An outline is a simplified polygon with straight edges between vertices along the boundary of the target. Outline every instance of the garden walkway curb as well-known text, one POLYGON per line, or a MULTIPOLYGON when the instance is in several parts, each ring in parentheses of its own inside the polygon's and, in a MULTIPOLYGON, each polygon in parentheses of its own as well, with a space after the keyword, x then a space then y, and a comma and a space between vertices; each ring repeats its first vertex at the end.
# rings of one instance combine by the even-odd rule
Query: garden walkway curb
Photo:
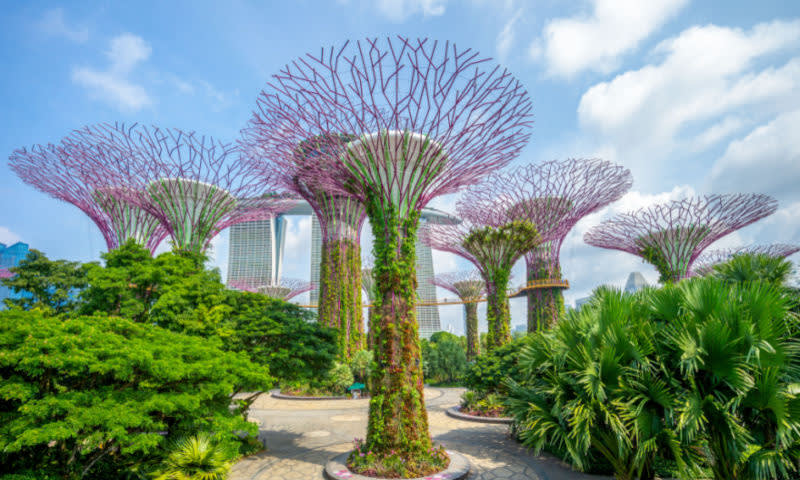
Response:
POLYGON ((462 413, 457 405, 446 410, 446 414, 451 417, 466 421, 495 424, 509 424, 513 423, 513 419, 509 417, 486 417, 470 415, 462 413))
MULTIPOLYGON (((450 463, 447 469, 443 471, 423 477, 419 477, 405 480, 458 480, 466 478, 470 471, 470 466, 469 462, 465 456, 447 449, 447 453, 450 457, 450 463)), ((402 480, 400 479, 390 479, 379 477, 369 477, 353 473, 347 468, 346 463, 349 452, 338 455, 327 463, 324 470, 326 478, 333 480, 402 480)))

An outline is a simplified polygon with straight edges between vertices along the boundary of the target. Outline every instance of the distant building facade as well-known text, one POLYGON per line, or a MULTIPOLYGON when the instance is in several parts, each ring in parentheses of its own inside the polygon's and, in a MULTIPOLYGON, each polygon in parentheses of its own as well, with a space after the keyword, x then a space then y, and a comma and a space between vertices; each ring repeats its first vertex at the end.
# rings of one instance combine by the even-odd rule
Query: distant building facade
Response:
MULTIPOLYGON (((8 246, 0 242, 0 279, 5 278, 9 278, 14 275, 8 269, 18 266, 21 261, 28 255, 29 247, 28 243, 18 242, 8 246)), ((20 298, 22 295, 13 293, 10 288, 0 284, 0 309, 5 308, 4 301, 7 298, 20 298)))
POLYGON ((251 282, 255 285, 274 285, 281 278, 283 259, 283 247, 285 242, 286 228, 286 220, 282 214, 270 219, 238 223, 230 226, 229 251, 227 281, 229 285, 239 282, 251 282))
MULTIPOLYGON (((634 293, 648 286, 648 284, 641 272, 631 272, 626 281, 623 291, 626 293, 634 293)), ((575 308, 579 310, 581 306, 592 300, 593 296, 589 296, 576 299, 575 302, 575 308)))

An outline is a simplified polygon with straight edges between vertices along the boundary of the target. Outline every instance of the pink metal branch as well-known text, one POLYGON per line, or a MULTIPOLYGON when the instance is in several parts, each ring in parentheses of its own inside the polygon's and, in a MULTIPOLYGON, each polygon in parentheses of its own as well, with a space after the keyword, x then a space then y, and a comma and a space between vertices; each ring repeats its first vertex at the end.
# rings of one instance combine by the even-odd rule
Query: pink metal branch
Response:
POLYGON ((277 284, 264 284, 262 279, 253 278, 251 279, 238 279, 229 283, 229 287, 239 290, 263 294, 267 296, 280 299, 286 301, 296 296, 314 289, 314 284, 303 280, 289 278, 280 280, 277 284))
POLYGON ((479 271, 474 270, 461 271, 444 273, 436 275, 430 282, 451 292, 459 297, 462 301, 475 300, 482 298, 486 295, 486 285, 484 280, 479 271))
POLYGON ((619 199, 631 188, 633 181, 630 171, 622 166, 599 159, 568 159, 531 164, 491 175, 484 181, 467 189, 459 202, 460 208, 475 221, 486 222, 492 220, 484 218, 487 214, 496 215, 496 211, 504 211, 513 220, 528 220, 535 224, 543 240, 543 245, 525 255, 528 267, 543 262, 551 272, 560 272, 559 254, 564 238, 580 219, 619 199))
POLYGON ((688 276, 693 263, 706 248, 720 238, 771 214, 777 210, 777 201, 771 197, 760 194, 712 194, 699 197, 686 198, 644 208, 637 211, 620 215, 594 227, 585 234, 584 239, 590 245, 623 251, 643 257, 648 249, 658 254, 672 271, 679 275, 675 280, 688 276))
POLYGON ((261 158, 292 159, 299 144, 307 139, 330 135, 351 135, 358 140, 331 145, 332 168, 317 169, 311 173, 317 186, 333 193, 356 196, 363 203, 368 195, 400 205, 403 214, 422 208, 434 197, 453 192, 510 162, 527 142, 531 123, 531 102, 524 88, 509 72, 491 64, 474 50, 457 48, 453 43, 396 37, 351 42, 297 59, 276 74, 259 97, 256 111, 245 132, 246 144, 257 144, 261 158))

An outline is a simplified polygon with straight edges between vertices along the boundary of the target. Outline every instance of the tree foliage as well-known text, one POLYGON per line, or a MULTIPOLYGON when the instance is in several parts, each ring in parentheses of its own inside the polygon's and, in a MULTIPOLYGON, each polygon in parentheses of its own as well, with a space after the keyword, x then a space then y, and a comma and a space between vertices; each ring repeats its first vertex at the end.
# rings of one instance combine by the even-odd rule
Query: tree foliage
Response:
POLYGON ((72 311, 76 308, 78 294, 87 284, 87 269, 90 265, 82 265, 77 262, 71 262, 64 260, 51 260, 39 250, 31 249, 26 257, 15 267, 8 269, 16 275, 10 278, 0 280, 3 284, 17 294, 22 294, 17 298, 6 298, 5 302, 7 306, 30 310, 36 308, 41 309, 49 313, 60 314, 72 311))
POLYGON ((33 312, 12 310, 0 313, 0 422, 0 463, 12 469, 39 464, 43 470, 52 469, 69 478, 92 474, 87 478, 109 478, 102 476, 146 467, 148 457, 159 458, 159 450, 167 439, 198 431, 211 431, 232 438, 237 430, 255 434, 256 428, 243 417, 241 407, 231 410, 231 396, 238 391, 257 391, 269 388, 273 380, 264 370, 251 363, 244 355, 224 351, 219 340, 182 334, 116 317, 77 317, 63 320, 33 312))
POLYGON ((427 382, 453 383, 462 381, 467 365, 464 339, 448 332, 441 331, 433 334, 429 341, 422 340, 421 344, 424 377, 427 382))

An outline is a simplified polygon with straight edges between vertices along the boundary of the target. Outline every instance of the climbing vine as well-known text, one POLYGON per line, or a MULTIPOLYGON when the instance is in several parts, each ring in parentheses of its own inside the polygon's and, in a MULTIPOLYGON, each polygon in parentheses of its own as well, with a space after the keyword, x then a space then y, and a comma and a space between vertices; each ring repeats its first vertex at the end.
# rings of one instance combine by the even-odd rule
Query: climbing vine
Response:
POLYGON ((360 245, 349 238, 323 241, 321 256, 318 314, 319 321, 339 330, 339 351, 343 360, 349 360, 355 352, 364 349, 365 338, 363 328, 363 318, 361 296, 361 272, 360 245))

